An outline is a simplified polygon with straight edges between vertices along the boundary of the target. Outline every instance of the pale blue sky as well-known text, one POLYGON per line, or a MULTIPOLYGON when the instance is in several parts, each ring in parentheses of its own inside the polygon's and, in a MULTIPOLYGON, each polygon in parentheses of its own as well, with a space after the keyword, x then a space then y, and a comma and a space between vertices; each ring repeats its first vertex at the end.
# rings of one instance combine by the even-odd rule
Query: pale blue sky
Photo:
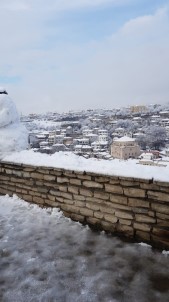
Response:
POLYGON ((17 104, 18 110, 24 113, 47 111, 67 111, 72 109, 105 108, 112 108, 118 106, 127 106, 132 104, 161 103, 169 101, 169 6, 169 1, 162 0, 56 0, 0 0, 0 24, 1 36, 0 59, 0 85, 5 86, 17 104))

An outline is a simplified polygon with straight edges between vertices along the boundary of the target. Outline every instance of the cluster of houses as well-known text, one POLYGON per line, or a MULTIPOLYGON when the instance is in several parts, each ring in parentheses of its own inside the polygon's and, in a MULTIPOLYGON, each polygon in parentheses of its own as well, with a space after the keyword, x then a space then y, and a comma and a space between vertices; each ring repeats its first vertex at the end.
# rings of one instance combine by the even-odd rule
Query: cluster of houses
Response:
POLYGON ((78 112, 70 112, 66 114, 48 113, 45 115, 31 115, 22 117, 22 121, 30 131, 29 138, 30 147, 38 151, 51 154, 60 151, 70 151, 87 158, 92 157, 110 159, 117 158, 125 160, 132 158, 139 158, 142 160, 148 161, 158 157, 160 158, 160 153, 155 151, 151 152, 146 150, 142 151, 139 145, 137 138, 145 134, 145 126, 156 125, 165 128, 169 140, 169 110, 161 110, 160 105, 153 105, 152 107, 138 106, 134 106, 127 108, 108 110, 90 110, 78 112), (135 126, 129 129, 122 125, 119 126, 120 121, 128 121, 135 126))

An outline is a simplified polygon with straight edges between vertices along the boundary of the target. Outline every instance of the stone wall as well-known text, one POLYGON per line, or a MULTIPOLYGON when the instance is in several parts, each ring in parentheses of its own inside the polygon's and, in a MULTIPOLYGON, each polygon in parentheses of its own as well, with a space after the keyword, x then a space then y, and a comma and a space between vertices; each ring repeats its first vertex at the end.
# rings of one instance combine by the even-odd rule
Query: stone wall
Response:
POLYGON ((35 203, 41 206, 59 207, 67 217, 71 217, 73 220, 88 224, 100 229, 132 238, 136 241, 143 241, 151 244, 156 247, 160 248, 169 249, 169 183, 167 183, 150 180, 108 176, 91 173, 71 171, 44 167, 38 167, 4 162, 0 164, 0 195, 8 194, 11 195, 15 194, 26 201, 35 203))

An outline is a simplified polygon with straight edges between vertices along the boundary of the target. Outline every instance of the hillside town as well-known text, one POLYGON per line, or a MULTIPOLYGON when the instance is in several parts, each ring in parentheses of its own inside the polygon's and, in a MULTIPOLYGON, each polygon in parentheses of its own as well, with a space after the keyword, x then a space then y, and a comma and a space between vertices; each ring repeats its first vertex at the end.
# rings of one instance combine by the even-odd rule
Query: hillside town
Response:
POLYGON ((155 160, 158 164, 164 159, 166 159, 169 153, 169 104, 164 105, 155 104, 146 106, 141 105, 124 108, 118 108, 110 110, 105 109, 99 110, 89 110, 77 112, 73 111, 61 114, 54 112, 50 112, 46 114, 30 114, 27 116, 21 116, 21 121, 29 131, 29 145, 34 151, 43 153, 52 154, 61 151, 71 151, 78 155, 88 158, 92 157, 102 159, 112 160, 115 158, 126 160, 132 158, 140 159, 140 163, 147 164, 155 164, 155 160))

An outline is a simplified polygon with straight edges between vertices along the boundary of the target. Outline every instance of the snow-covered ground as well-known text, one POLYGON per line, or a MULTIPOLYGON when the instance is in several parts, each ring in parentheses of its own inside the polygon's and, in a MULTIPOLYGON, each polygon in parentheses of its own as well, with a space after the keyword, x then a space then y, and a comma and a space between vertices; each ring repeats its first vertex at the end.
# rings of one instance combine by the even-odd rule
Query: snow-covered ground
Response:
POLYGON ((80 156, 78 156, 70 152, 58 152, 52 155, 37 153, 32 150, 25 150, 20 152, 12 154, 3 158, 2 160, 17 163, 23 163, 38 166, 43 166, 61 168, 68 169, 76 171, 82 171, 99 173, 107 175, 111 175, 128 177, 143 178, 149 179, 153 178, 156 180, 169 181, 169 162, 166 162, 167 167, 146 166, 138 164, 138 160, 131 159, 126 161, 115 159, 111 161, 100 159, 93 159, 95 158, 86 159, 80 156))
POLYGON ((158 302, 169 302, 169 257, 167 253, 153 252, 150 246, 144 245, 124 243, 120 239, 100 233, 92 232, 89 228, 73 222, 62 216, 60 211, 48 209, 42 209, 35 205, 29 204, 15 197, 12 198, 0 196, 0 203, 0 301, 5 302, 76 302, 158 302))

